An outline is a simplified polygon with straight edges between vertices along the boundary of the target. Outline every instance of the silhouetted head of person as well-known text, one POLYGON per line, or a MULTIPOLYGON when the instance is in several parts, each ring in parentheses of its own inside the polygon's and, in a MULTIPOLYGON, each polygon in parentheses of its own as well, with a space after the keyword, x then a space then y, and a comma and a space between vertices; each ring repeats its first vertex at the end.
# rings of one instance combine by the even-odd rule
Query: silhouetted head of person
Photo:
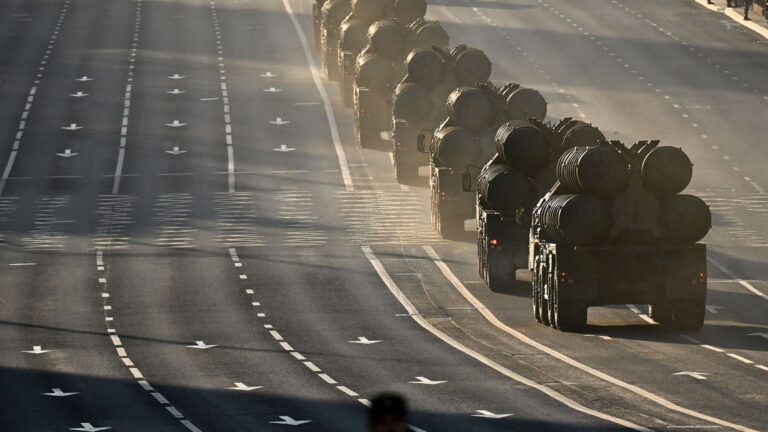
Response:
POLYGON ((383 394, 376 397, 372 400, 369 415, 369 432, 406 432, 409 430, 407 424, 407 406, 405 400, 400 396, 393 394, 383 394))

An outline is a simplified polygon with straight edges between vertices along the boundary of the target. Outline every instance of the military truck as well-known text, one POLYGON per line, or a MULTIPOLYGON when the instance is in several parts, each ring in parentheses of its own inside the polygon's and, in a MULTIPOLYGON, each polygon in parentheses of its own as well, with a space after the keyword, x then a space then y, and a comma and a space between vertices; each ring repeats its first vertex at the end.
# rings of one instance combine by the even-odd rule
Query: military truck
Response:
POLYGON ((417 151, 417 138, 426 131, 435 131, 446 114, 445 103, 450 93, 460 87, 473 85, 477 83, 487 83, 491 73, 491 62, 482 50, 464 45, 460 45, 449 51, 434 45, 427 48, 418 48, 411 51, 406 60, 407 74, 395 90, 392 112, 393 121, 392 146, 395 174, 399 183, 412 185, 423 184, 425 177, 419 176, 419 168, 429 166, 429 158, 426 153, 417 151))
POLYGON ((433 227, 445 238, 460 238, 466 235, 465 223, 475 216, 475 200, 472 195, 464 192, 462 179, 468 166, 481 167, 495 154, 494 136, 499 126, 509 121, 528 118, 543 119, 546 114, 546 101, 537 91, 523 87, 515 83, 509 83, 500 88, 486 82, 475 87, 461 87, 452 92, 447 101, 448 117, 433 134, 431 145, 426 149, 425 138, 419 138, 418 150, 430 152, 430 180, 432 219, 433 227))
POLYGON ((532 215, 528 263, 532 278, 533 311, 536 321, 564 331, 578 330, 586 326, 588 307, 613 304, 648 304, 650 317, 662 325, 685 331, 700 330, 704 321, 707 283, 706 245, 699 243, 711 227, 711 216, 708 206, 697 196, 681 194, 692 178, 692 163, 681 149, 659 145, 659 141, 641 141, 628 148, 616 140, 595 146, 573 148, 562 155, 556 169, 558 181, 536 206, 532 215))
POLYGON ((342 22, 352 11, 352 0, 324 0, 322 7, 320 9, 320 21, 318 24, 321 49, 322 69, 325 75, 329 80, 334 81, 339 80, 339 72, 337 59, 338 55, 337 51, 338 47, 339 28, 342 22))
POLYGON ((412 49, 424 46, 447 47, 448 35, 438 22, 418 19, 406 28, 395 21, 378 21, 371 26, 368 32, 368 45, 357 58, 355 73, 354 91, 356 115, 355 120, 356 136, 361 147, 390 149, 389 134, 393 129, 393 94, 398 84, 406 75, 405 57, 412 49))
POLYGON ((482 169, 475 183, 469 170, 464 174, 463 187, 466 191, 476 190, 476 217, 478 261, 479 274, 492 291, 503 291, 512 288, 516 282, 516 270, 527 268, 529 235, 532 211, 537 199, 543 196, 556 181, 555 169, 558 159, 563 152, 573 147, 596 145, 605 138, 598 128, 582 121, 566 118, 553 125, 534 120, 509 122, 499 128, 495 136, 496 154, 482 169))
POLYGON ((388 11, 386 16, 370 17, 364 17, 354 11, 342 22, 339 32, 338 61, 338 66, 340 73, 340 83, 343 100, 348 107, 352 106, 356 59, 365 50, 389 57, 404 57, 408 50, 414 47, 435 45, 447 47, 449 36, 438 21, 428 21, 423 18, 427 8, 425 0, 397 0, 388 11), (400 32, 393 32, 391 27, 381 28, 372 26, 380 21, 390 21, 398 24, 400 32), (405 43, 410 47, 401 52, 400 44, 402 36, 406 38, 405 43))

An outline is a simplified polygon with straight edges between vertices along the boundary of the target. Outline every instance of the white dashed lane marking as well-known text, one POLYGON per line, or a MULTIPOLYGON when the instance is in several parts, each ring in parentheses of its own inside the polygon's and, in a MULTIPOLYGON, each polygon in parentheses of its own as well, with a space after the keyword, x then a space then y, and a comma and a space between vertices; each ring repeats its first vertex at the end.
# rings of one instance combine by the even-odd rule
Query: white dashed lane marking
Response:
MULTIPOLYGON (((129 356, 127 351, 114 325, 114 318, 106 313, 114 308, 109 303, 111 296, 108 290, 108 284, 106 278, 99 278, 99 283, 101 290, 100 296, 102 300, 105 313, 105 320, 106 332, 112 344, 115 348, 118 357, 131 375, 143 389, 151 395, 155 401, 167 409, 170 414, 188 429, 192 431, 197 431, 201 430, 190 421, 174 406, 169 402, 167 398, 155 389, 148 381, 139 368, 129 356)), ((97 249, 95 259, 97 267, 104 267, 106 262, 102 251, 97 249)))
POLYGON ((220 26, 215 1, 209 3, 216 41, 216 48, 220 76, 220 88, 225 126, 225 140, 227 152, 228 193, 235 193, 235 171, 234 148, 234 141, 232 129, 232 122, 230 114, 230 105, 226 71, 224 57, 224 53, 220 26))
POLYGON ((47 48, 40 62, 31 88, 28 94, 24 108, 22 112, 9 157, 2 174, 0 178, 0 196, 3 193, 18 154, 26 127, 26 121, 33 107, 38 87, 42 80, 46 69, 47 60, 53 49, 55 48, 60 30, 69 10, 70 0, 65 0, 63 6, 48 42, 47 48))
MULTIPOLYGON (((360 395, 348 387, 340 384, 333 378, 299 352, 294 349, 274 327, 272 324, 264 324, 263 327, 278 344, 295 359, 299 361, 319 378, 346 395, 355 398, 359 402, 367 406, 367 399, 357 399, 360 395)), ((244 288, 245 293, 251 306, 259 310, 263 310, 262 303, 254 298, 256 291, 252 288, 244 288)), ((229 255, 233 263, 238 271, 242 271, 242 262, 236 248, 229 248, 229 255)), ((262 312, 257 312, 258 317, 262 318, 267 315, 262 312)), ((246 283, 247 278, 245 279, 241 277, 240 280, 246 283)))

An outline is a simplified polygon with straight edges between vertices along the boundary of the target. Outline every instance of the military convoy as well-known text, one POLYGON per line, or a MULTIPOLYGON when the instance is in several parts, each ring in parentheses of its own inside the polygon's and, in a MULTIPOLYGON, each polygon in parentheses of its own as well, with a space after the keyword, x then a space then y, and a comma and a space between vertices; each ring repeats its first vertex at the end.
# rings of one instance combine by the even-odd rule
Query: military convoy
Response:
POLYGON ((339 82, 344 103, 354 109, 356 143, 363 147, 384 148, 383 144, 391 140, 395 175, 399 183, 422 185, 425 167, 428 171, 433 225, 444 238, 464 237, 466 221, 474 218, 480 275, 492 290, 509 290, 522 280, 531 282, 534 319, 562 331, 580 330, 587 324, 587 309, 592 306, 629 303, 649 304, 649 315, 660 324, 682 330, 697 330, 703 325, 707 284, 706 245, 699 243, 711 226, 710 208, 699 198, 681 193, 692 179, 692 163, 682 150, 645 140, 628 147, 618 141, 608 141, 597 127, 570 118, 546 123, 547 103, 538 91, 513 83, 498 87, 490 82, 492 63, 482 50, 461 45, 448 49, 449 37, 438 21, 425 20, 426 0, 316 0, 313 10, 316 48, 320 51, 326 78, 339 82))

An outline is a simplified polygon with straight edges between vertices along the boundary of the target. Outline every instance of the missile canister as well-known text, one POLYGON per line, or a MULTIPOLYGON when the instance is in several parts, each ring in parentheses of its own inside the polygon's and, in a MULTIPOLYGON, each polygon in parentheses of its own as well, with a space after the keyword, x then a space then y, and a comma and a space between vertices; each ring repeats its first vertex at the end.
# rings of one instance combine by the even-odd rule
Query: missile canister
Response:
POLYGON ((605 239, 610 229, 610 215, 606 206, 602 200, 590 195, 566 194, 552 196, 538 207, 539 221, 543 237, 553 241, 560 241, 580 246, 594 245, 605 239))
POLYGON ((434 114, 437 102, 426 88, 412 82, 397 85, 393 102, 393 112, 394 118, 416 123, 431 118, 434 114))
POLYGON ((686 154, 679 148, 668 146, 659 146, 650 151, 643 160, 641 168, 641 173, 643 186, 650 191, 665 195, 677 194, 685 189, 692 179, 692 163, 686 154))
POLYGON ((480 133, 486 128, 491 126, 494 122, 496 113, 493 104, 488 95, 483 90, 473 87, 462 87, 455 90, 449 95, 447 103, 447 108, 449 116, 457 125, 476 133, 480 133))
POLYGON ((506 123, 499 128, 496 134, 496 152, 507 164, 530 176, 534 175, 539 171, 547 166, 549 162, 549 144, 547 139, 540 129, 526 121, 518 120, 506 123))
POLYGON ((431 49, 418 49, 411 52, 406 60, 407 73, 411 80, 420 86, 430 89, 442 82, 445 78, 447 71, 447 66, 444 61, 438 53, 431 49))
POLYGON ((694 243, 702 239, 707 234, 711 227, 711 213, 706 203, 696 196, 682 194, 664 197, 660 202, 658 225, 666 239, 678 244, 685 244, 694 243))
POLYGON ((482 151, 477 137, 469 131, 465 129, 457 127, 445 127, 440 129, 435 133, 434 140, 435 145, 433 157, 436 165, 449 168, 456 170, 464 170, 467 165, 475 163, 478 156, 482 151))
POLYGON ((341 24, 340 31, 340 46, 347 51, 357 53, 361 52, 365 47, 367 43, 367 33, 369 26, 357 19, 348 19, 341 24))
POLYGON ((558 131, 562 138, 562 150, 566 150, 575 147, 582 147, 595 146, 602 142, 606 141, 605 137, 599 129, 585 122, 578 120, 571 120, 558 131))
POLYGON ((629 179, 629 166, 618 151, 607 145, 587 147, 577 147, 564 152, 557 164, 557 179, 572 193, 585 193, 600 196, 609 196, 623 190, 627 187, 629 179))
POLYGON ((428 48, 435 46, 445 49, 447 49, 450 39, 449 35, 439 21, 419 19, 408 26, 413 36, 413 46, 417 48, 428 48))
POLYGON ((410 23, 424 17, 427 11, 427 5, 426 0, 396 0, 394 6, 394 13, 396 18, 403 23, 410 23))
POLYGON ((385 17, 392 7, 391 0, 352 0, 352 10, 356 17, 366 22, 372 22, 378 19, 385 17))
POLYGON ((535 200, 536 194, 533 183, 527 176, 504 164, 488 164, 481 172, 478 178, 478 195, 485 204, 504 215, 517 216, 519 212, 528 212, 535 200))
POLYGON ((381 56, 371 53, 364 53, 359 56, 356 63, 356 73, 355 75, 356 83, 359 87, 363 87, 373 91, 385 91, 390 83, 394 80, 395 74, 394 68, 391 62, 381 56))
POLYGON ((468 47, 464 45, 456 46, 452 51, 451 55, 454 59, 454 66, 456 77, 460 85, 465 86, 470 86, 480 82, 487 82, 491 74, 492 64, 490 60, 482 50, 475 48, 468 47))
POLYGON ((368 38, 370 51, 386 58, 390 60, 394 60, 404 55, 407 45, 407 39, 402 27, 390 20, 382 20, 372 24, 368 30, 368 38))
POLYGON ((506 98, 506 107, 510 119, 517 120, 515 119, 524 120, 531 119, 542 120, 546 117, 547 109, 547 103, 543 96, 537 91, 533 89, 525 88, 520 87, 510 93, 506 98))

